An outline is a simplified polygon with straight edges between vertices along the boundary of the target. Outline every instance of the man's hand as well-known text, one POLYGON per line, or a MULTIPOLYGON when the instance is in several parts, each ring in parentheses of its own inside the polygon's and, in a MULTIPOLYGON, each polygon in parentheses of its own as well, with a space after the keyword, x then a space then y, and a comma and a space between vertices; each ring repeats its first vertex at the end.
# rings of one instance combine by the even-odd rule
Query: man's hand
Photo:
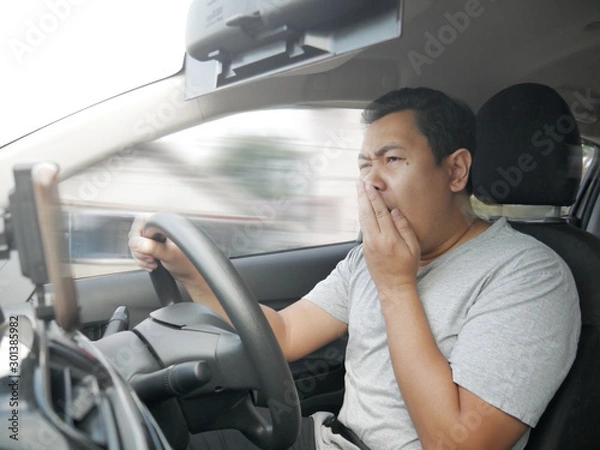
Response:
POLYGON ((171 274, 176 279, 186 285, 199 283, 204 285, 204 280, 178 246, 168 239, 164 243, 151 239, 143 234, 143 229, 146 221, 146 217, 137 217, 133 223, 129 233, 129 246, 136 261, 140 267, 151 273, 157 266, 157 260, 160 260, 164 266, 171 274))
POLYGON ((375 188, 370 184, 358 181, 357 185, 358 197, 359 217, 363 238, 363 249, 368 269, 382 298, 387 293, 397 292, 406 286, 415 286, 420 257, 420 245, 414 232, 406 219, 398 209, 393 209, 390 214, 385 203, 375 188))
POLYGON ((169 239, 164 242, 159 242, 144 235, 145 217, 136 217, 129 232, 129 246, 139 266, 148 272, 152 272, 157 266, 157 260, 160 260, 163 265, 171 274, 174 278, 182 283, 194 302, 204 304, 221 315, 225 320, 230 321, 220 303, 202 276, 176 244, 169 239))

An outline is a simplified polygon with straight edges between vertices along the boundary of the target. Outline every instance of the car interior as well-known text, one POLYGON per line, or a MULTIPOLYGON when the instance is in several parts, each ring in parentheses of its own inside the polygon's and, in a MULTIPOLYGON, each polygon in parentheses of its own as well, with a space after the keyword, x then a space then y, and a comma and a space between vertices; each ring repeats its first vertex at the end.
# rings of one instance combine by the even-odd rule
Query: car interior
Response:
MULTIPOLYGON (((65 211, 72 206, 64 195, 70 182, 92 167, 140 155, 163 138, 238 114, 274 110, 358 110, 392 89, 423 86, 438 89, 467 103, 477 115, 477 145, 472 168, 476 209, 489 222, 507 215, 513 227, 547 244, 565 260, 574 275, 580 299, 582 328, 575 364, 528 439, 527 450, 592 449, 600 448, 600 179, 600 3, 595 0, 448 0, 357 1, 314 0, 218 2, 193 0, 185 26, 186 58, 179 72, 87 107, 0 147, 0 208, 5 208, 0 229, 0 318, 2 333, 8 333, 10 317, 24 317, 20 333, 32 356, 22 360, 22 374, 27 366, 36 374, 29 391, 21 381, 31 412, 23 413, 22 424, 43 429, 19 446, 7 438, 0 441, 1 448, 193 448, 192 435, 213 429, 236 428, 261 449, 288 449, 297 433, 299 418, 320 411, 338 412, 344 397, 344 337, 298 361, 287 363, 256 301, 279 310, 298 300, 329 274, 351 249, 360 244, 360 232, 352 239, 235 255, 226 254, 207 225, 174 208, 152 215, 145 226, 159 238, 167 237, 179 244, 216 293, 234 323, 233 328, 209 309, 191 302, 190 295, 162 269, 150 274, 131 265, 128 270, 73 277, 78 317, 67 320, 56 308, 63 296, 46 272, 38 273, 30 261, 47 266, 41 243, 26 237, 35 234, 40 197, 30 190, 31 179, 17 182, 15 173, 31 178, 38 161, 51 161, 61 168, 56 203, 65 211), (76 402, 87 402, 80 417, 71 413, 76 402), (271 415, 266 420, 256 407, 266 408, 271 415)), ((5 409, 10 392, 0 389, 0 416, 11 413, 5 409)), ((140 211, 117 211, 131 219, 140 211)))

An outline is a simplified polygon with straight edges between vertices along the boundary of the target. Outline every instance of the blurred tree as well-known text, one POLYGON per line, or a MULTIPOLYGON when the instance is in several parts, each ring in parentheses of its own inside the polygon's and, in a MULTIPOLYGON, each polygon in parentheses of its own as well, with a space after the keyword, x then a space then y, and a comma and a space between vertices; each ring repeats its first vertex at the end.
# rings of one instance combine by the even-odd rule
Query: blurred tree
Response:
POLYGON ((260 199, 290 198, 300 194, 310 195, 312 189, 312 179, 309 168, 309 160, 314 151, 306 149, 300 150, 292 147, 291 143, 284 138, 252 135, 238 135, 223 139, 218 154, 211 167, 214 172, 231 179, 231 181, 260 199), (303 182, 302 189, 298 189, 298 181, 301 177, 303 182))

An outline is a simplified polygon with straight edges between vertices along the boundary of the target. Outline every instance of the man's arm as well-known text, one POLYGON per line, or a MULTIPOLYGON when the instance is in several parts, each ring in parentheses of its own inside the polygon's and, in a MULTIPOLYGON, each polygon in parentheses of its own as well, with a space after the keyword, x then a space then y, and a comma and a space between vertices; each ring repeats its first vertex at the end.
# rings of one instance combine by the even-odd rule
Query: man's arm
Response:
POLYGON ((359 183, 358 188, 360 218, 363 235, 363 249, 369 271, 377 288, 385 322, 391 359, 396 379, 424 449, 444 448, 447 443, 451 448, 470 449, 509 449, 527 430, 526 424, 487 403, 479 397, 454 383, 450 365, 437 346, 429 325, 417 291, 416 278, 420 256, 420 249, 417 239, 405 218, 397 209, 389 213, 385 204, 373 187, 359 183))
MULTIPOLYGON (((335 318, 318 306, 306 299, 302 299, 279 311, 277 311, 267 306, 259 304, 275 335, 285 357, 289 361, 294 361, 301 358, 340 337, 347 333, 347 324, 335 318)), ((194 270, 195 276, 193 280, 181 281, 194 301, 205 305, 214 310, 231 323, 220 303, 199 274, 194 270)))
MULTIPOLYGON (((302 299, 280 311, 276 311, 266 305, 260 305, 276 337, 286 359, 292 361, 299 359, 347 333, 347 324, 335 318, 324 310, 308 300, 302 299)), ((220 303, 201 275, 197 271, 180 249, 171 240, 161 243, 139 235, 143 224, 139 222, 132 227, 129 244, 133 254, 141 267, 148 271, 152 271, 156 266, 156 260, 160 260, 168 271, 183 284, 194 302, 201 303, 217 312, 226 320, 231 323, 220 303)))

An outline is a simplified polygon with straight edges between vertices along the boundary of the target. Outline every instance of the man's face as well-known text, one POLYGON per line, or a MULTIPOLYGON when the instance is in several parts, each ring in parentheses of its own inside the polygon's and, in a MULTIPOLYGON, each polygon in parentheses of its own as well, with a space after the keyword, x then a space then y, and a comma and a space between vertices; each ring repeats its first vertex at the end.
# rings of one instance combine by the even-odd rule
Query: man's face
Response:
POLYGON ((452 193, 450 189, 450 173, 444 161, 437 165, 427 139, 418 129, 414 112, 408 110, 390 114, 372 123, 366 131, 358 161, 361 180, 371 184, 376 188, 390 211, 395 208, 399 209, 406 217, 416 234, 424 253, 434 250, 440 238, 443 238, 444 218, 453 213, 452 193))

